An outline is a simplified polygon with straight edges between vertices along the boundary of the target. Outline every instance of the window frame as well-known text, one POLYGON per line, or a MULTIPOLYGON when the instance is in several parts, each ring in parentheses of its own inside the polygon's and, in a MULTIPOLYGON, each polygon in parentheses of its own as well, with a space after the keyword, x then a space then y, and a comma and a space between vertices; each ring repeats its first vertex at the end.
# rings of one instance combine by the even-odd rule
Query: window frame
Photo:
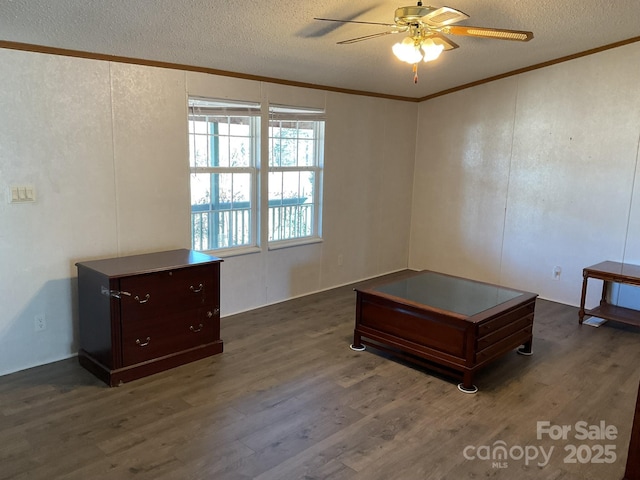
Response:
MULTIPOLYGON (((190 241, 192 249, 205 252, 216 252, 216 254, 238 254, 259 251, 260 240, 259 221, 259 173, 262 123, 261 103, 255 102, 188 96, 188 121, 190 125, 198 117, 223 116, 234 117, 248 117, 250 129, 250 149, 248 166, 198 166, 192 165, 192 158, 195 164, 195 128, 188 127, 189 156, 190 224, 190 241), (219 247, 212 245, 213 213, 221 210, 208 209, 208 213, 212 216, 208 220, 208 248, 196 248, 194 230, 194 215, 192 193, 192 178, 193 174, 249 174, 250 179, 249 212, 250 218, 249 222, 248 242, 240 245, 235 244, 219 247)), ((208 130, 207 137, 214 136, 208 130)), ((236 211, 230 206, 230 212, 236 211)), ((213 202, 213 195, 209 197, 213 202)), ((209 139, 207 150, 209 151, 209 139)))
MULTIPOLYGON (((270 104, 266 136, 268 145, 268 153, 266 183, 266 204, 267 219, 263 219, 266 231, 267 245, 269 249, 275 249, 320 242, 322 241, 322 217, 323 193, 325 111, 320 109, 277 104, 270 104), (309 235, 291 237, 287 238, 271 239, 271 223, 272 217, 270 199, 271 186, 270 185, 271 173, 291 173, 313 172, 313 194, 311 231, 309 235), (272 121, 282 121, 313 122, 313 164, 292 166, 272 165, 272 152, 273 140, 278 137, 272 136, 272 121)), ((297 135, 296 140, 301 139, 297 135)))

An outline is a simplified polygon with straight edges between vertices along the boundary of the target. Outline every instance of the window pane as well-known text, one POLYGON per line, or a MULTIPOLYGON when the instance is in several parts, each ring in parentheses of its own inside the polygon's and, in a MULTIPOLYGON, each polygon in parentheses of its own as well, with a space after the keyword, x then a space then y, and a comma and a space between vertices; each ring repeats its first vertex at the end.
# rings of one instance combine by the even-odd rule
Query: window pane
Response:
POLYGON ((211 124, 216 124, 216 131, 210 131, 207 133, 217 133, 223 135, 228 135, 228 125, 229 117, 225 115, 211 115, 206 117, 211 124))
POLYGON ((248 167, 251 163, 251 143, 250 138, 244 137, 229 137, 229 147, 230 157, 229 166, 238 167, 248 167))
POLYGON ((271 137, 270 140, 269 163, 269 166, 281 166, 281 153, 280 138, 271 137))
POLYGON ((300 140, 298 143, 298 151, 297 166, 312 166, 315 164, 314 159, 314 140, 300 140))
POLYGON ((299 203, 300 183, 300 172, 283 172, 282 191, 282 195, 283 199, 291 199, 295 200, 295 203, 299 203))
POLYGON ((228 167, 230 163, 229 158, 229 137, 223 136, 218 135, 212 139, 214 146, 212 152, 213 157, 211 162, 211 166, 228 167))
POLYGON ((269 130, 270 140, 268 188, 269 201, 268 236, 270 241, 286 240, 317 235, 321 223, 315 217, 319 211, 315 203, 319 201, 315 188, 320 182, 322 171, 322 133, 325 121, 318 119, 306 120, 322 112, 299 109, 292 107, 277 106, 272 108, 272 115, 269 122, 269 130), (291 115, 290 120, 285 117, 291 115))
POLYGON ((314 198, 314 180, 315 174, 311 171, 293 172, 269 172, 269 205, 286 204, 299 204, 313 202, 314 198))
POLYGON ((301 197, 305 199, 303 203, 315 203, 315 172, 311 171, 306 171, 300 173, 300 193, 301 197))
POLYGON ((200 120, 189 122, 190 142, 190 166, 195 167, 248 167, 253 165, 251 126, 252 117, 233 117, 207 116, 200 120))
POLYGON ((282 200, 282 172, 270 172, 268 184, 269 188, 269 205, 280 205, 282 200))
POLYGON ((282 166, 297 166, 297 130, 294 128, 282 128, 282 143, 283 157, 282 166))
POLYGON ((194 249, 203 250, 247 245, 251 245, 251 173, 227 173, 221 174, 191 174, 192 245, 194 249))
POLYGON ((207 129, 208 124, 206 121, 196 120, 192 119, 189 123, 189 130, 190 134, 189 141, 189 153, 190 165, 191 167, 200 166, 207 166, 208 164, 209 153, 207 129))
POLYGON ((280 135, 280 123, 281 122, 272 120, 270 123, 269 133, 270 137, 279 137, 280 135))
POLYGON ((270 123, 271 127, 270 132, 271 137, 270 148, 270 166, 297 166, 297 143, 298 137, 297 122, 279 121, 272 120, 270 123))
POLYGON ((313 232, 313 218, 315 212, 314 203, 314 172, 302 171, 293 172, 270 172, 269 177, 269 233, 268 237, 270 241, 284 240, 311 236, 313 232))
POLYGON ((299 131, 299 137, 303 138, 314 139, 314 122, 310 121, 299 121, 297 127, 299 131))
POLYGON ((205 250, 210 248, 209 237, 209 216, 211 209, 210 205, 211 201, 210 192, 210 176, 207 174, 191 174, 191 210, 192 248, 199 250, 205 250))
POLYGON ((189 160, 191 168, 191 191, 192 245, 196 250, 208 250, 231 247, 256 245, 254 229, 257 221, 253 188, 257 184, 256 157, 258 151, 253 147, 259 144, 260 127, 259 104, 234 101, 194 98, 189 98, 189 160))
POLYGON ((190 123, 193 125, 193 131, 192 133, 202 134, 206 134, 207 132, 207 123, 205 119, 203 118, 199 118, 190 123))
POLYGON ((251 175, 248 173, 225 174, 232 177, 231 201, 235 208, 239 208, 238 204, 248 204, 251 198, 251 175))
POLYGON ((208 136, 204 135, 194 135, 195 159, 195 166, 201 167, 202 166, 208 166, 209 162, 209 140, 208 136))
POLYGON ((205 205, 211 203, 210 190, 210 178, 209 174, 191 174, 191 205, 205 205))

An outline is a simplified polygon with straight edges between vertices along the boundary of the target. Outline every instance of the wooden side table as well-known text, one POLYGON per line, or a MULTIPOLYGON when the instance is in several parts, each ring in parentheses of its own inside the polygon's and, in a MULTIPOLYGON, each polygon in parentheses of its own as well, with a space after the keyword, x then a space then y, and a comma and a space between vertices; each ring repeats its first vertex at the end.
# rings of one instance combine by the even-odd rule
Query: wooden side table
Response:
POLYGON ((596 316, 605 319, 619 322, 636 326, 640 326, 640 311, 629 308, 614 305, 608 302, 606 297, 609 285, 612 283, 627 284, 636 286, 640 286, 640 266, 629 264, 609 261, 605 261, 583 269, 583 280, 581 300, 579 312, 579 323, 582 324, 585 316, 596 316), (603 281, 602 293, 600 303, 596 308, 585 310, 585 301, 587 290, 588 278, 598 279, 603 281))

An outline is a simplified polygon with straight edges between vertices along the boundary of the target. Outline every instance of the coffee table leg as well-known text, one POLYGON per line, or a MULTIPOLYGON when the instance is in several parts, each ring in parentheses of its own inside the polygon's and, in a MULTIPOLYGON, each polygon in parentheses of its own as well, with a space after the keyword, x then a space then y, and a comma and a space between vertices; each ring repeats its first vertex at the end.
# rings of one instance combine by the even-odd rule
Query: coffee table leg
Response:
POLYGON ((529 356, 533 355, 532 346, 532 339, 530 339, 530 340, 517 349, 517 353, 521 355, 528 356, 529 356))
POLYGON ((363 351, 365 350, 365 346, 361 344, 361 337, 360 333, 354 332, 354 338, 353 342, 350 346, 351 349, 355 351, 363 351))
POLYGON ((469 394, 474 394, 479 390, 473 383, 473 372, 465 371, 463 374, 463 381, 457 385, 458 388, 461 392, 469 394))

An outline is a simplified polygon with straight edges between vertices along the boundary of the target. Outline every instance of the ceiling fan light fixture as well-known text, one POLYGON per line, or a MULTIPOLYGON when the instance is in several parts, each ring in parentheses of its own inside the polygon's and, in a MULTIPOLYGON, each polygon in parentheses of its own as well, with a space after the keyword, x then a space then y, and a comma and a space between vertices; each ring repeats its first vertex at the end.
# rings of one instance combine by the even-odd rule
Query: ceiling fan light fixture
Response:
POLYGON ((422 60, 422 54, 420 51, 419 47, 411 36, 407 36, 403 41, 395 44, 392 48, 393 53, 398 59, 402 61, 410 64, 414 64, 422 60))
POLYGON ((449 51, 460 47, 456 43, 448 39, 446 35, 455 35, 527 42, 533 38, 533 32, 493 28, 453 25, 461 21, 468 19, 468 15, 454 8, 444 7, 423 6, 423 2, 418 0, 416 6, 397 7, 393 24, 353 20, 343 20, 320 18, 315 19, 335 22, 378 25, 382 25, 393 28, 386 31, 342 41, 337 44, 348 44, 396 33, 409 33, 402 41, 392 46, 392 53, 401 61, 412 65, 414 74, 414 84, 418 79, 417 72, 420 61, 428 62, 436 60, 444 50, 449 51))
POLYGON ((432 39, 428 38, 421 42, 421 47, 424 53, 424 58, 422 59, 426 62, 436 60, 440 55, 444 49, 444 44, 436 44, 432 39))

